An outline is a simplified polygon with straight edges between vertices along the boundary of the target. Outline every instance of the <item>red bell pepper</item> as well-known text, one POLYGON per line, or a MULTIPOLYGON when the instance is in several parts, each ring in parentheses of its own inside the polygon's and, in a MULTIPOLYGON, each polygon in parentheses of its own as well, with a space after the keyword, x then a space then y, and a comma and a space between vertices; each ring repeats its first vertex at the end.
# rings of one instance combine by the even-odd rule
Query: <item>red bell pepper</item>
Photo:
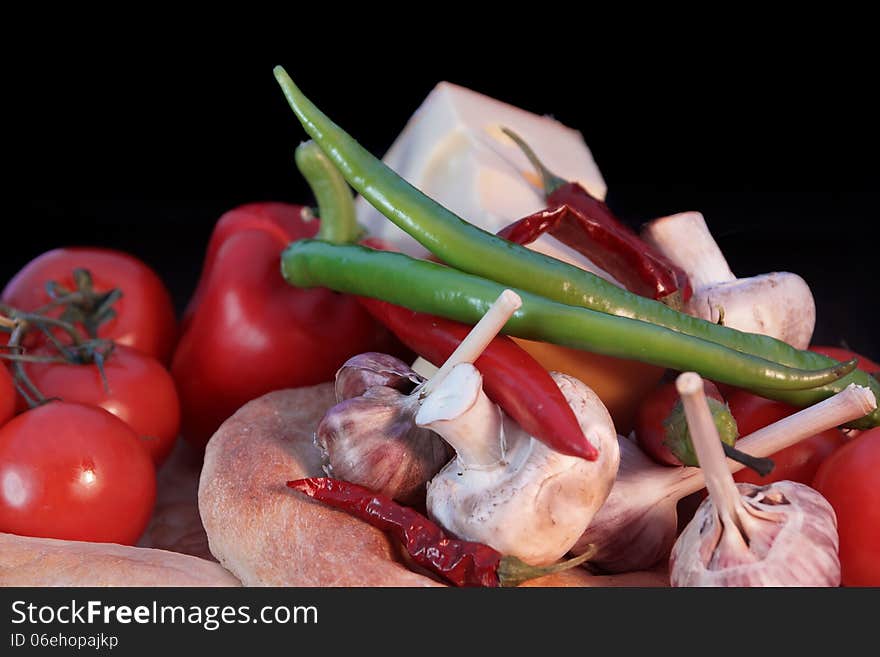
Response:
POLYGON ((304 221, 302 207, 279 203, 255 203, 234 209, 221 216, 212 234, 199 284, 183 318, 181 338, 173 357, 171 371, 177 385, 182 407, 182 432, 186 439, 203 447, 219 425, 245 403, 272 390, 305 386, 333 380, 335 372, 350 356, 367 351, 399 352, 399 345, 354 299, 323 288, 301 289, 287 285, 280 272, 280 253, 290 242, 316 235, 319 221, 304 221))

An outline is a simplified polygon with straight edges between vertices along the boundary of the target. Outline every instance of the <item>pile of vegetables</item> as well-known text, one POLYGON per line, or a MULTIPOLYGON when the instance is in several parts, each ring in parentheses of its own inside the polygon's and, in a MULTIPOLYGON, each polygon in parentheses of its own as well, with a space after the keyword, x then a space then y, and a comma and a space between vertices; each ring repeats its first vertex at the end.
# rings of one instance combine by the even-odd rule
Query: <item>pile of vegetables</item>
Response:
POLYGON ((296 164, 313 191, 319 210, 279 203, 253 203, 221 216, 210 239, 200 280, 178 326, 163 282, 146 264, 127 254, 101 249, 57 249, 36 258, 8 283, 0 298, 0 490, 0 533, 135 544, 149 522, 156 494, 156 473, 181 435, 198 450, 238 407, 270 391, 335 381, 336 404, 328 409, 314 436, 327 477, 287 481, 289 488, 370 522, 398 539, 413 562, 453 585, 506 586, 575 566, 606 574, 647 569, 669 559, 672 585, 880 585, 880 478, 879 365, 845 350, 809 346, 816 317, 812 297, 802 278, 784 272, 737 280, 698 213, 655 219, 637 236, 579 184, 561 179, 540 163, 539 147, 506 130, 536 167, 548 206, 494 234, 481 230, 412 187, 328 119, 279 67, 275 74, 294 113, 312 140, 297 148, 296 164), (629 437, 590 386, 572 376, 548 370, 534 344, 548 344, 656 366, 669 374, 641 403, 629 437), (432 259, 414 259, 360 231, 349 186, 431 252, 432 259), (525 247, 544 232, 594 260, 616 283, 525 247), (708 495, 683 531, 679 522, 680 502, 707 489, 708 495))

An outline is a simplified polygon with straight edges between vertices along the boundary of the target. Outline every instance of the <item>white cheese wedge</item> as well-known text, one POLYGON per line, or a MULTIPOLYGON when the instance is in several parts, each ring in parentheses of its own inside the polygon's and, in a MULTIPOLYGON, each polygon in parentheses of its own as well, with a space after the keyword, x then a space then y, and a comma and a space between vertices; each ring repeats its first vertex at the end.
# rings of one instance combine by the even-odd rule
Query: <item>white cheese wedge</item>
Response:
MULTIPOLYGON (((546 207, 535 170, 513 141, 501 132, 501 127, 508 127, 525 139, 551 171, 565 179, 579 182, 596 198, 605 199, 606 185, 588 147, 579 132, 547 117, 537 115, 448 82, 440 82, 430 93, 385 155, 384 162, 413 185, 469 222, 494 233, 521 218, 546 207)), ((404 252, 420 258, 426 254, 425 249, 365 201, 357 198, 358 221, 372 234, 394 244, 404 252)), ((613 279, 583 256, 549 236, 543 236, 529 247, 613 279)))

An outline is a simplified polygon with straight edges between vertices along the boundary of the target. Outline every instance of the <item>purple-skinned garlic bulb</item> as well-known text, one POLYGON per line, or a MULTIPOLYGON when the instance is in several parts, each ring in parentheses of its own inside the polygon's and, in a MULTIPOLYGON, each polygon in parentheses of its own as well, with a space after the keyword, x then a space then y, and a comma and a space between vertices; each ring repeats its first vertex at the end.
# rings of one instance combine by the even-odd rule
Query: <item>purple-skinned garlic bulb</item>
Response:
POLYGON ((689 372, 679 376, 676 385, 683 402, 692 440, 709 494, 673 546, 670 558, 670 578, 672 586, 731 587, 775 586, 839 586, 841 580, 836 519, 832 506, 814 489, 796 482, 782 481, 762 486, 735 483, 727 465, 705 396, 702 379, 697 373, 689 372))
POLYGON ((420 406, 418 390, 426 381, 402 361, 389 355, 376 353, 364 353, 349 359, 337 373, 335 385, 338 403, 328 411, 316 429, 315 442, 323 455, 323 468, 327 475, 362 485, 405 503, 417 503, 424 499, 426 482, 449 461, 453 453, 449 445, 433 431, 415 426, 414 417, 420 406))

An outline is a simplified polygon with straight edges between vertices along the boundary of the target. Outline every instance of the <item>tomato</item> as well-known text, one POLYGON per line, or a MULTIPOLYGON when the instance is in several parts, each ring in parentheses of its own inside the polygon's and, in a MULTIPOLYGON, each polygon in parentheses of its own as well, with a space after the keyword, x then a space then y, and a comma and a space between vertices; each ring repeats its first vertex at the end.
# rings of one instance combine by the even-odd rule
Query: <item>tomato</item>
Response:
POLYGON ((857 368, 867 373, 872 374, 880 372, 880 365, 873 361, 859 354, 843 348, 828 346, 809 346, 809 350, 829 357, 842 362, 847 361, 853 358, 858 358, 857 368))
MULTIPOLYGON (((67 401, 100 406, 125 421, 135 432, 157 466, 161 464, 170 452, 178 435, 180 423, 180 406, 173 379, 158 361, 136 350, 122 346, 116 346, 104 363, 107 386, 106 390, 97 365, 68 363, 26 363, 24 367, 26 374, 46 398, 57 397, 67 401)), ((31 352, 36 355, 57 355, 56 350, 45 347, 31 352)))
POLYGON ((839 551, 842 573, 842 583, 847 586, 880 586, 880 428, 875 428, 864 432, 832 454, 820 467, 812 484, 831 504, 837 516, 840 545, 839 551))
POLYGON ((31 311, 51 302, 45 287, 48 282, 55 281, 69 290, 75 289, 73 271, 78 268, 87 269, 91 274, 95 292, 105 292, 118 287, 123 295, 112 305, 117 314, 100 325, 97 337, 111 339, 120 344, 135 348, 164 362, 169 361, 176 337, 176 320, 170 295, 157 274, 143 262, 128 254, 113 250, 94 248, 61 248, 44 253, 31 261, 10 281, 0 296, 4 302, 24 311, 31 311))
POLYGON ((15 414, 16 408, 16 398, 17 394, 12 377, 2 362, 0 362, 0 427, 15 414))
MULTIPOLYGON (((752 470, 744 469, 734 474, 734 479, 739 482, 746 482, 762 485, 781 480, 791 480, 809 485, 821 463, 831 454, 845 443, 845 436, 838 430, 833 428, 802 440, 770 456, 776 466, 769 475, 762 477, 752 470)), ((741 438, 800 410, 785 403, 766 399, 738 389, 727 398, 729 407, 737 423, 741 438)))
MULTIPOLYGON (((671 438, 666 425, 679 399, 674 381, 662 384, 653 390, 643 401, 637 411, 635 425, 636 438, 645 453, 661 464, 680 466, 684 464, 676 454, 692 454, 693 448, 689 445, 676 445, 674 450, 670 448, 669 442, 671 438)), ((728 414, 724 412, 725 418, 719 419, 719 412, 713 409, 713 415, 725 441, 732 445, 736 438, 736 426, 731 422, 728 414)), ((724 400, 717 388, 712 382, 704 380, 704 389, 708 398, 723 403, 724 400)), ((686 437, 685 426, 680 424, 681 434, 686 437)), ((696 464, 696 456, 692 455, 693 463, 696 464)))
POLYGON ((151 516, 156 490, 154 465, 133 430, 121 420, 101 408, 66 402, 50 402, 15 417, 0 429, 0 531, 22 535, 86 541, 133 544, 139 539, 151 516))

